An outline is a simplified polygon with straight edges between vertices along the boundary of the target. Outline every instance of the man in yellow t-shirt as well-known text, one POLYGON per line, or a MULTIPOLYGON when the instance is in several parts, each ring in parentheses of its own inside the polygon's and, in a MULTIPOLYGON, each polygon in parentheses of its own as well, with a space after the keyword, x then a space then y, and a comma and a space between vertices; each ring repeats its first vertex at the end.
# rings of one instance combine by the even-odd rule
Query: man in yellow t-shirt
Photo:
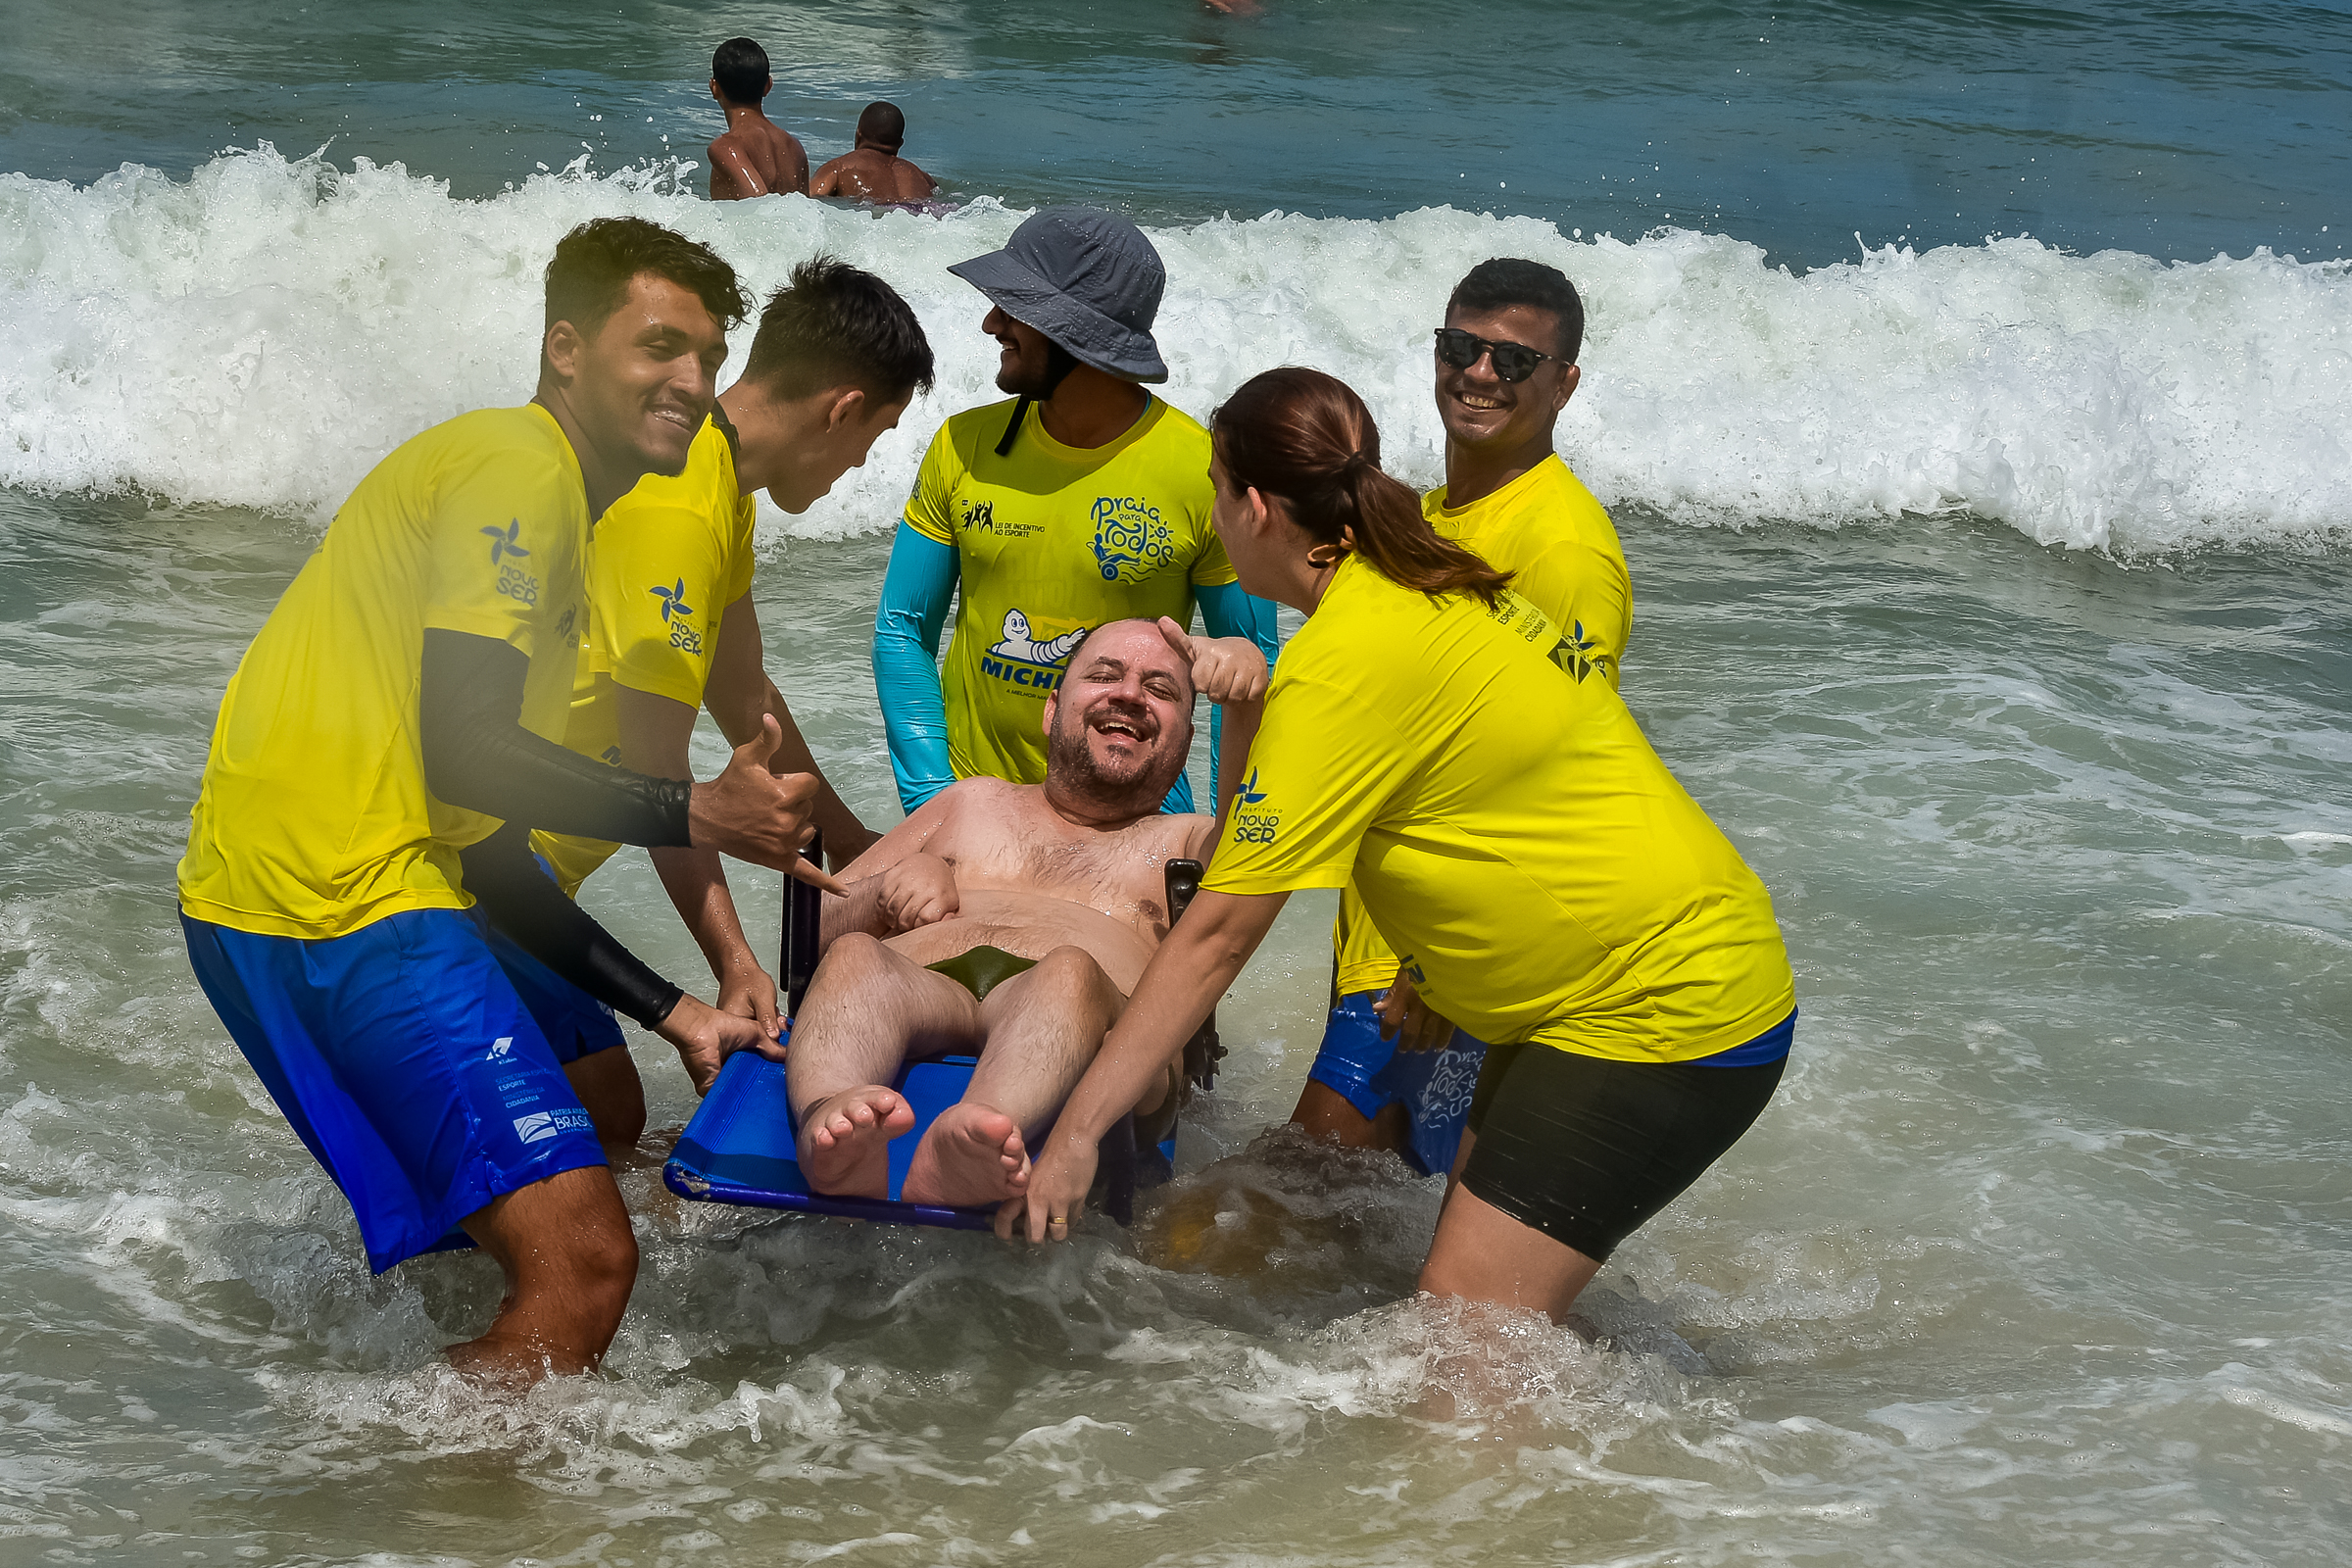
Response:
POLYGON ((697 785, 593 765, 559 746, 586 602, 581 573, 593 519, 648 470, 677 471, 709 408, 728 322, 744 305, 731 268, 706 248, 640 219, 586 222, 560 241, 549 269, 538 389, 529 406, 465 415, 408 441, 362 480, 253 642, 224 694, 177 878, 184 933, 201 986, 294 1130, 350 1200, 373 1269, 469 1238, 501 1262, 507 1300, 484 1336, 451 1351, 460 1366, 508 1380, 594 1366, 621 1317, 635 1271, 635 1246, 588 1109, 487 941, 488 922, 696 1058, 762 1044, 757 1024, 712 1010, 655 974, 578 911, 531 862, 525 835, 534 823, 642 843, 703 846, 780 866, 796 863, 813 785, 768 772, 772 738, 741 749, 719 780, 697 785))
MULTIPOLYGON (((698 709, 707 708, 732 745, 748 743, 771 714, 783 734, 772 766, 816 780, 812 816, 836 864, 854 859, 875 839, 824 779, 765 666, 752 589, 756 497, 762 488, 788 514, 806 512, 895 424, 912 396, 932 383, 933 356, 915 315, 883 279, 827 256, 803 262, 764 306, 742 377, 719 396, 679 475, 647 474, 600 519, 589 561, 587 621, 563 740, 573 753, 660 778, 691 778, 688 752, 698 709)), ((578 1042, 571 1075, 608 1142, 633 1143, 645 1120, 643 1087, 609 1009, 495 934, 492 943, 546 1032, 578 1042)), ((745 938, 717 854, 665 846, 649 851, 673 904, 712 966, 720 1010, 754 1018, 770 1037, 777 1032, 777 990, 745 938)), ((610 841, 539 832, 532 844, 569 895, 620 846, 610 841)))
MULTIPOLYGON (((1207 435, 1196 421, 1143 389, 1168 376, 1151 330, 1165 284, 1164 268, 1152 244, 1133 224, 1104 213, 1073 208, 1043 211, 1021 223, 1004 249, 950 268, 993 302, 981 327, 1004 345, 997 385, 1013 399, 954 415, 933 439, 896 537, 876 621, 872 662, 903 808, 909 812, 956 779, 983 774, 1031 785, 1044 779, 1043 700, 1060 682, 1068 653, 1088 629, 1116 619, 1169 617, 1190 628, 1196 602, 1209 636, 1250 636, 1272 661, 1277 648, 1272 607, 1242 592, 1211 525, 1207 435), (948 611, 961 592, 943 683, 936 652, 948 611)), ((1180 775, 1168 798, 1169 811, 1193 810, 1190 782, 1180 775)))
MULTIPOLYGON (((1532 261, 1494 258, 1470 270, 1450 296, 1434 355, 1436 403, 1446 433, 1446 482, 1423 499, 1423 514, 1438 531, 1513 575, 1511 589, 1540 608, 1577 650, 1576 677, 1616 685, 1630 628, 1632 598, 1624 556, 1609 515, 1555 453, 1554 424, 1578 385, 1585 310, 1573 283, 1555 269, 1532 261)), ((1334 1001, 1321 1047, 1292 1119, 1311 1133, 1352 1147, 1388 1148, 1428 1174, 1448 1171, 1486 1047, 1423 1005, 1351 887, 1343 888, 1335 932, 1334 1001)))

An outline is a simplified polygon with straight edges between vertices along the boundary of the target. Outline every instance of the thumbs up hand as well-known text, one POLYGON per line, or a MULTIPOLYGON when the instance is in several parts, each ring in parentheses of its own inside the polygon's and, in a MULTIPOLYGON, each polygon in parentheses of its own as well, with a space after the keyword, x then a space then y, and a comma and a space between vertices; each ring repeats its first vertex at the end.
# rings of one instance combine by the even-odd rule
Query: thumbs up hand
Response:
POLYGON ((1265 658, 1257 645, 1246 637, 1193 638, 1173 619, 1162 616, 1157 623, 1162 637, 1176 654, 1190 662, 1196 691, 1220 706, 1250 706, 1262 702, 1269 682, 1265 658))
POLYGON ((847 890, 815 864, 801 858, 799 849, 810 837, 809 816, 819 789, 812 774, 773 774, 769 762, 781 741, 781 730, 773 713, 763 714, 761 735, 735 749, 728 765, 716 779, 694 785, 688 810, 692 846, 713 849, 750 862, 787 871, 793 876, 840 896, 847 890))

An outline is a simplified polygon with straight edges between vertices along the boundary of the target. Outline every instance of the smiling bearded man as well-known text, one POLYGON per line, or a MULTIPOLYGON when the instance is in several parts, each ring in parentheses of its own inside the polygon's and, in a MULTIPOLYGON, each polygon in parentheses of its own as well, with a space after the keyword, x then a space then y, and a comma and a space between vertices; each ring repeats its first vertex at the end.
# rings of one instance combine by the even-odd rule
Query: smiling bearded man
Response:
MULTIPOLYGON (((913 1111, 888 1085, 906 1059, 956 1052, 979 1057, 965 1099, 936 1119, 918 1146, 902 1191, 906 1200, 965 1206, 1002 1201, 1023 1190, 1030 1147, 1056 1115, 1168 928, 1162 870, 1170 858, 1204 858, 1217 833, 1211 816, 1159 812, 1191 745, 1195 691, 1225 707, 1223 775, 1238 778, 1267 683, 1264 657, 1248 638, 1188 639, 1173 622, 1134 619, 1098 627, 1072 652, 1064 683, 1046 700, 1047 770, 1043 785, 1017 785, 987 776, 963 779, 933 797, 841 874, 850 897, 826 901, 824 954, 793 1029, 788 1075, 801 1167, 814 1191, 837 1196, 886 1197, 889 1141, 912 1128, 913 1111)), ((1177 1079, 1172 1065, 1138 1111, 1157 1109, 1177 1079)))

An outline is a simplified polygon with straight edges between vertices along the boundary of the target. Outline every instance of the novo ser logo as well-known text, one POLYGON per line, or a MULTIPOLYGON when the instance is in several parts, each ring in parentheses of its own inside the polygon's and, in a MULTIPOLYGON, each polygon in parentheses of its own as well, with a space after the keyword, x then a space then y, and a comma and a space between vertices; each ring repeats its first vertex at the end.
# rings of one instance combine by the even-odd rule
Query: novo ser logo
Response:
POLYGON ((539 580, 514 563, 528 558, 532 552, 519 544, 519 519, 515 518, 503 529, 486 525, 477 531, 491 539, 490 560, 498 572, 497 593, 535 608, 538 598, 539 580))
POLYGON ((1237 844, 1273 844, 1278 836, 1281 814, 1280 809, 1256 809, 1267 798, 1267 793, 1258 789, 1258 770, 1253 767, 1249 777, 1237 791, 1233 805, 1231 841, 1237 844))
POLYGON ((662 620, 669 628, 668 646, 693 654, 702 653, 703 641, 701 633, 686 621, 695 612, 687 602, 685 585, 681 576, 672 587, 655 586, 647 590, 660 601, 662 620))
POLYGON ((503 530, 493 526, 484 526, 477 531, 493 540, 489 559, 494 566, 510 556, 516 559, 527 558, 531 552, 518 543, 519 519, 515 518, 503 530))

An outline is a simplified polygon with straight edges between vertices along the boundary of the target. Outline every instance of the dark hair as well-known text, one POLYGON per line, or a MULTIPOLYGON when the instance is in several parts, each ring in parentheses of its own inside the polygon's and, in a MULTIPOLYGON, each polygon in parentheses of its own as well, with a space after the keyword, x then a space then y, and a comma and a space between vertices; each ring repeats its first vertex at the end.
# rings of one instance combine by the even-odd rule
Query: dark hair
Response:
POLYGON ((545 327, 566 320, 584 336, 594 336, 626 298, 631 281, 640 274, 654 274, 693 292, 723 327, 730 328, 748 315, 749 303, 731 267, 708 247, 641 218, 622 217, 589 220, 560 239, 545 273, 545 327))
POLYGON ((735 37, 720 44, 712 56, 711 74, 723 97, 731 103, 756 105, 762 101, 769 87, 771 69, 768 58, 760 45, 749 37, 735 37))
POLYGON ((1558 323, 1556 351, 1567 364, 1577 363, 1585 330, 1585 310, 1577 290, 1564 273, 1546 265, 1525 259, 1497 258, 1479 263, 1458 282, 1448 300, 1446 310, 1492 311, 1522 304, 1554 314, 1558 323))
POLYGON ((1288 366, 1251 377, 1213 413, 1210 423, 1214 449, 1234 486, 1254 488, 1287 501, 1293 520, 1318 543, 1351 549, 1390 581, 1430 594, 1468 592, 1491 604, 1513 574, 1496 570, 1464 547, 1438 535, 1423 515, 1416 494, 1379 466, 1379 433, 1368 409, 1352 390, 1329 373, 1288 366))
POLYGON ((887 406, 933 387, 934 358, 923 329, 909 307, 887 282, 835 257, 822 255, 801 262, 765 305, 745 365, 743 379, 793 400, 846 383, 855 384, 887 406))
POLYGON ((867 142, 896 151, 904 143, 906 128, 905 115, 897 106, 886 101, 874 101, 865 107, 857 122, 856 139, 859 142, 867 142))

